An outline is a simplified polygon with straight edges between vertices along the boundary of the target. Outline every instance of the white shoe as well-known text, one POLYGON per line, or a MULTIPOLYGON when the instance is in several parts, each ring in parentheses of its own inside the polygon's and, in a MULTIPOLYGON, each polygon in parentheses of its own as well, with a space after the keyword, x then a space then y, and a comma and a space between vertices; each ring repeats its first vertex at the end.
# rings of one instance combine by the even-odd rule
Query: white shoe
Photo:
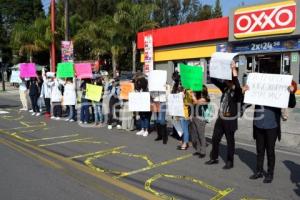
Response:
POLYGON ((148 131, 144 131, 144 132, 142 136, 147 137, 148 135, 148 131))
POLYGON ((89 124, 86 122, 84 122, 84 124, 89 124))
POLYGON ((35 113, 34 111, 31 115, 33 116, 37 114, 35 113))
POLYGON ((144 130, 140 130, 140 131, 135 134, 137 135, 143 135, 144 134, 144 130))
POLYGON ((117 125, 117 129, 119 130, 123 128, 122 127, 121 125, 117 125))
POLYGON ((71 119, 65 119, 66 122, 70 120, 71 119))
POLYGON ((55 119, 55 117, 53 116, 51 116, 51 119, 55 119))
POLYGON ((56 117, 55 120, 60 120, 60 117, 56 117))
POLYGON ((108 125, 107 129, 108 127, 108 130, 112 130, 112 125, 108 125))
POLYGON ((81 122, 80 120, 79 124, 83 124, 82 120, 81 122))
POLYGON ((32 109, 28 111, 31 113, 34 111, 32 109))
POLYGON ((42 114, 40 113, 36 113, 36 116, 40 116, 42 114))
POLYGON ((70 119, 69 122, 74 122, 74 120, 72 119, 70 119))

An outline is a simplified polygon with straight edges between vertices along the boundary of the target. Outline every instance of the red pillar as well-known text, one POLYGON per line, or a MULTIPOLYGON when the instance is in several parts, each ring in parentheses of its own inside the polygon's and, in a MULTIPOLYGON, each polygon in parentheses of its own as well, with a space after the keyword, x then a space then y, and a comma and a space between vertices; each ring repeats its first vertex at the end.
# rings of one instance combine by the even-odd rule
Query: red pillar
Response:
POLYGON ((55 41, 55 0, 51 0, 51 30, 53 37, 51 45, 51 54, 50 52, 51 60, 51 71, 54 72, 56 71, 56 58, 55 41))

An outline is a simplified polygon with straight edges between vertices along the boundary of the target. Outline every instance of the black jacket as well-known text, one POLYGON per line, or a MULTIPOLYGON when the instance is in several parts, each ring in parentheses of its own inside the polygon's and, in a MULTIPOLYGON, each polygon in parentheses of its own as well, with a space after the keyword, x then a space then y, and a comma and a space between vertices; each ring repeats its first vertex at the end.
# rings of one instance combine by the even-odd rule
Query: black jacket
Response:
POLYGON ((242 92, 239 81, 237 77, 233 77, 232 82, 233 80, 234 87, 230 88, 226 85, 226 83, 221 81, 221 80, 213 78, 211 78, 212 83, 216 85, 221 91, 222 93, 221 101, 220 106, 221 104, 221 107, 225 100, 225 96, 229 91, 228 99, 225 101, 228 101, 225 108, 226 112, 223 112, 220 108, 219 112, 219 116, 217 120, 221 120, 222 124, 224 127, 224 129, 230 131, 230 132, 235 131, 238 129, 238 119, 240 115, 240 110, 242 98, 243 97, 242 92))

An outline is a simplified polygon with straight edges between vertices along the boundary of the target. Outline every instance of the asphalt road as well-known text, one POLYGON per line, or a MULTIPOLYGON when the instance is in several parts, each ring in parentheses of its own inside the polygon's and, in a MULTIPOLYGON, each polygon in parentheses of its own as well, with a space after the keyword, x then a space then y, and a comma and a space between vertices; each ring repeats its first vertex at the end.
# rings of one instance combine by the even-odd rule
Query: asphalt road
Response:
MULTIPOLYGON (((2 93, 0 97, 0 111, 8 112, 0 115, 0 199, 110 199, 185 199, 189 200, 196 199, 223 199, 230 200, 253 199, 291 200, 300 198, 300 154, 293 149, 277 151, 275 177, 272 184, 263 184, 262 179, 254 181, 247 178, 252 174, 255 167, 255 147, 253 142, 247 143, 237 142, 235 160, 235 167, 231 170, 223 170, 226 147, 222 144, 220 163, 211 167, 204 164, 208 157, 202 159, 192 156, 193 150, 181 151, 175 150, 179 142, 171 137, 167 145, 163 145, 154 141, 155 133, 151 134, 147 137, 136 136, 134 132, 119 131, 114 129, 110 131, 105 128, 82 127, 75 123, 49 120, 43 117, 33 117, 27 112, 19 112, 19 104, 17 95, 2 93)), ((206 152, 210 151, 210 144, 206 152)))

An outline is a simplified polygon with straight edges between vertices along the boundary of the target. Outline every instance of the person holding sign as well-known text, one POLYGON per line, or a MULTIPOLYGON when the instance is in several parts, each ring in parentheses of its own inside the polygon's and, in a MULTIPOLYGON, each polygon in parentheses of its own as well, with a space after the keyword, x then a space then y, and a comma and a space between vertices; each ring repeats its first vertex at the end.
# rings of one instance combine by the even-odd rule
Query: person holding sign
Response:
POLYGON ((46 108, 46 116, 50 117, 51 111, 51 82, 52 82, 54 77, 54 73, 52 72, 47 72, 46 74, 44 67, 42 70, 43 83, 41 91, 40 98, 44 98, 44 100, 46 108))
POLYGON ((63 103, 66 107, 68 107, 69 114, 66 120, 66 121, 73 122, 76 120, 76 114, 75 107, 77 98, 76 97, 75 85, 73 82, 73 78, 67 78, 64 86, 63 103))
POLYGON ((62 115, 62 104, 61 106, 62 100, 62 86, 57 79, 54 79, 54 81, 52 81, 48 84, 51 86, 51 95, 52 111, 53 109, 51 119, 60 120, 60 119, 62 115))
POLYGON ((227 159, 226 164, 222 169, 229 169, 233 168, 234 164, 235 139, 234 137, 235 133, 238 128, 238 107, 241 102, 242 98, 242 90, 238 78, 238 74, 236 65, 233 60, 231 63, 232 76, 232 80, 226 80, 222 82, 219 79, 211 78, 212 83, 213 83, 221 90, 222 94, 220 105, 219 113, 214 128, 212 139, 212 149, 210 155, 210 160, 206 164, 210 165, 218 163, 219 149, 219 144, 224 134, 225 134, 227 142, 227 159))
POLYGON ((24 78, 21 78, 22 81, 19 86, 19 91, 20 99, 22 104, 22 108, 19 110, 23 111, 27 111, 28 110, 28 106, 27 95, 26 96, 27 92, 27 83, 24 78))
POLYGON ((101 77, 96 77, 98 78, 94 81, 94 85, 100 86, 100 90, 99 93, 101 93, 101 96, 99 101, 93 101, 94 110, 95 120, 95 126, 102 127, 103 127, 104 117, 103 113, 102 112, 102 104, 103 100, 102 96, 103 92, 103 86, 101 77))
MULTIPOLYGON (((255 108, 253 127, 253 137, 256 141, 257 158, 256 169, 255 173, 249 178, 255 180, 264 177, 264 171, 263 169, 265 152, 267 152, 268 169, 263 182, 266 183, 271 183, 274 177, 275 159, 275 148, 276 140, 281 140, 281 108, 272 107, 268 106, 264 106, 256 105, 255 108)), ((290 92, 288 107, 293 109, 296 105, 296 102, 294 90, 294 86, 290 86, 286 89, 290 92)), ((247 85, 243 88, 243 92, 251 91, 251 88, 247 85)))
POLYGON ((91 80, 89 79, 84 79, 81 84, 80 89, 82 92, 81 98, 81 102, 80 119, 80 123, 88 124, 90 116, 89 108, 90 106, 91 101, 87 99, 86 98, 86 92, 87 84, 91 83, 91 80))
POLYGON ((36 79, 35 77, 30 79, 29 91, 29 95, 31 100, 32 108, 33 112, 32 115, 40 116, 40 112, 39 112, 40 110, 38 104, 38 99, 40 95, 40 89, 37 81, 37 77, 36 79))

